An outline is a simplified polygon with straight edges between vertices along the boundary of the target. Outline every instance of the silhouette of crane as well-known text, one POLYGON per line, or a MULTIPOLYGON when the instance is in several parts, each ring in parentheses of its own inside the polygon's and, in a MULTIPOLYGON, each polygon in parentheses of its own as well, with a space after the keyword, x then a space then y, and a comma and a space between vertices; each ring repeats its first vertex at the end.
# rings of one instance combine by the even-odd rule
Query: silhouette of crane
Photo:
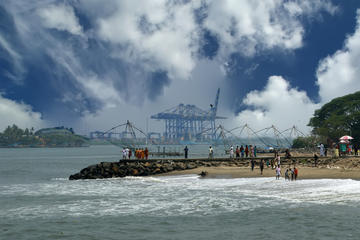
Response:
POLYGON ((220 92, 220 88, 219 88, 216 95, 214 104, 210 104, 210 110, 205 111, 193 105, 187 104, 189 105, 180 104, 177 106, 160 113, 151 116, 152 119, 163 120, 165 121, 165 130, 164 135, 166 139, 180 139, 187 140, 197 138, 197 140, 204 140, 205 138, 209 138, 213 141, 216 137, 216 128, 215 121, 218 119, 226 119, 225 117, 221 117, 217 116, 217 111, 219 99, 220 92), (207 135, 203 135, 202 133, 208 133, 207 135))

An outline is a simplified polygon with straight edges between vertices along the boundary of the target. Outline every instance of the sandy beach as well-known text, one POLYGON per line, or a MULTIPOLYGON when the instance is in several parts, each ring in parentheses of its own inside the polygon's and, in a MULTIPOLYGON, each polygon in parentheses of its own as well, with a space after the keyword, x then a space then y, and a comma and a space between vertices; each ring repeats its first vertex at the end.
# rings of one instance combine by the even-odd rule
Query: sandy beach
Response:
MULTIPOLYGON (((260 174, 260 170, 257 166, 252 172, 250 167, 238 167, 221 166, 217 167, 201 167, 189 170, 179 171, 175 171, 162 175, 174 175, 195 174, 199 174, 203 171, 205 171, 209 174, 205 177, 212 178, 245 178, 268 177, 275 177, 275 169, 265 168, 262 175, 260 174)), ((297 166, 299 172, 298 179, 353 179, 360 180, 360 168, 346 168, 338 166, 326 167, 328 166, 313 167, 297 166)), ((284 174, 287 166, 282 168, 281 173, 281 177, 284 178, 284 174)))

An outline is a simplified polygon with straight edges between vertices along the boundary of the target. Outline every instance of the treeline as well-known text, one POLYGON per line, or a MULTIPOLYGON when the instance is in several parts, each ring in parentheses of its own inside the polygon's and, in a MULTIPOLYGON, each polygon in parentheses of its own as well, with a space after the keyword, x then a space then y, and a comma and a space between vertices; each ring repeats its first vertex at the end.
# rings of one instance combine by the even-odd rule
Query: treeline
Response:
MULTIPOLYGON (((54 131, 49 131, 45 132, 40 130, 35 133, 33 128, 29 129, 28 128, 24 129, 19 128, 16 124, 7 127, 0 135, 0 146, 3 147, 69 147, 82 146, 87 143, 87 138, 77 135, 73 133, 72 129, 64 133, 64 131, 57 131, 58 128, 54 128, 54 131)), ((61 128, 60 129, 68 130, 64 128, 61 128)))
POLYGON ((360 145, 360 91, 347 95, 332 100, 314 112, 314 116, 310 120, 308 126, 312 127, 312 136, 296 138, 293 142, 293 148, 302 148, 313 147, 320 143, 322 143, 330 147, 335 143, 338 143, 340 137, 347 135, 351 136, 355 139, 351 142, 356 145, 360 145))

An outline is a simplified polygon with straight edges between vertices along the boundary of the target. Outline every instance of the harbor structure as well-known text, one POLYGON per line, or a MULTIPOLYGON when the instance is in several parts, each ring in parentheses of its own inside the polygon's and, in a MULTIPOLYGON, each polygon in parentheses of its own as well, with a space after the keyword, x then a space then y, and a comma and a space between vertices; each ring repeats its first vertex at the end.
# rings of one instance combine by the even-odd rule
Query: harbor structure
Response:
POLYGON ((164 137, 167 140, 186 140, 184 141, 193 140, 199 141, 210 140, 216 140, 216 123, 215 123, 217 119, 227 119, 224 117, 217 116, 217 111, 219 99, 220 91, 220 87, 217 91, 214 104, 210 104, 210 109, 206 111, 201 109, 194 105, 188 104, 186 105, 181 103, 177 106, 160 113, 151 116, 151 119, 163 120, 165 124, 165 128, 164 137))

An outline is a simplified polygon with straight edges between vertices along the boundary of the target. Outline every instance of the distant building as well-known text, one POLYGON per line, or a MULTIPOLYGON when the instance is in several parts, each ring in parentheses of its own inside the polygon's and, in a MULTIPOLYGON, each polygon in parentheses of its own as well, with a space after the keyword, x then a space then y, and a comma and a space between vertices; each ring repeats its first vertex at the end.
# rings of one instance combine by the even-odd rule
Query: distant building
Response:
POLYGON ((74 132, 72 128, 66 128, 63 126, 59 127, 49 128, 44 128, 39 130, 35 132, 35 135, 39 136, 40 135, 48 135, 52 134, 61 135, 70 135, 74 134, 74 132))

